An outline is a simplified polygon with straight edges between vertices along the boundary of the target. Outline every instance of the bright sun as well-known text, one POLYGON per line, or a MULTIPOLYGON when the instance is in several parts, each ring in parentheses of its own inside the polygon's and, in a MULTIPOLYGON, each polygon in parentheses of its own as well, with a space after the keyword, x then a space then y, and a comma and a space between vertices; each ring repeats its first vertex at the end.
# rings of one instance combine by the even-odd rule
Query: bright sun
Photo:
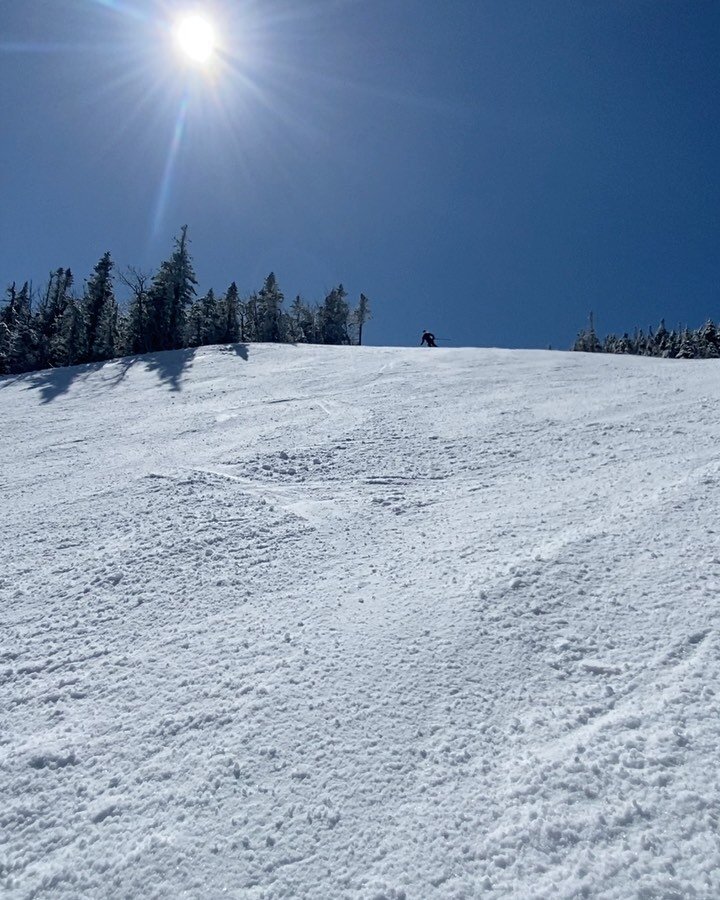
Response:
POLYGON ((175 30, 175 35, 178 46, 183 53, 194 62, 201 64, 207 63, 214 54, 216 43, 215 31, 211 23, 200 15, 189 15, 179 20, 175 30))

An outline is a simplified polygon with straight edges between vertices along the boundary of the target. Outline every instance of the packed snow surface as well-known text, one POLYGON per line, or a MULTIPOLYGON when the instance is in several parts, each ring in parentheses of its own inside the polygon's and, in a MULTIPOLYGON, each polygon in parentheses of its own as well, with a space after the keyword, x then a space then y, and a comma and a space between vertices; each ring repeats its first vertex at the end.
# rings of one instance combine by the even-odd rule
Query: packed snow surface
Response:
POLYGON ((451 898, 720 898, 719 790, 720 364, 549 352, 240 345, 172 353, 1 379, 0 893, 10 898, 296 898, 384 900, 451 898))

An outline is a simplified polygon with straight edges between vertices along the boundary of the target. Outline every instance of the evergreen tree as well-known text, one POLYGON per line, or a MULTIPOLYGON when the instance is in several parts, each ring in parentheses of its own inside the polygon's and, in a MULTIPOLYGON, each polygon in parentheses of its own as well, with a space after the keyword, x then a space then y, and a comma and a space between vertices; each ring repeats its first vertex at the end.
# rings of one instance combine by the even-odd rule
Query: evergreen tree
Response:
POLYGON ((653 343, 653 355, 658 356, 665 356, 667 353, 670 341, 670 336, 665 324, 664 319, 661 319, 660 323, 656 332, 655 333, 653 343))
POLYGON ((14 282, 7 290, 8 299, 6 305, 0 309, 0 375, 12 373, 12 362, 16 332, 17 298, 16 284, 14 282))
POLYGON ((220 339, 221 330, 220 325, 218 304, 216 300, 214 292, 211 288, 205 296, 201 299, 200 303, 202 314, 202 344, 206 345, 218 343, 220 339))
POLYGON ((257 310, 259 329, 259 334, 256 339, 265 342, 280 342, 284 340, 286 329, 281 306, 285 297, 279 288, 275 275, 271 272, 266 278, 262 288, 257 296, 257 310))
MULTIPOLYGON (((581 329, 578 333, 572 347, 572 351, 577 352, 585 352, 587 338, 587 334, 585 330, 581 329)), ((605 352, 613 352, 607 348, 605 352)))
POLYGON ((207 294, 191 305, 186 324, 186 341, 188 345, 193 346, 209 345, 223 342, 226 326, 224 301, 218 302, 212 289, 210 289, 207 294))
POLYGON ((60 366, 72 366, 83 360, 86 354, 87 340, 85 319, 81 305, 77 298, 70 295, 57 322, 57 326, 53 335, 50 348, 53 364, 60 366))
POLYGON ((220 306, 220 318, 221 320, 219 341, 222 343, 237 343, 240 339, 239 312, 240 306, 239 295, 236 283, 232 282, 226 293, 220 306))
POLYGON ((240 324, 241 340, 251 342, 260 340, 261 328, 260 310, 258 294, 254 291, 244 302, 240 303, 240 324))
POLYGON ((715 324, 710 318, 699 330, 696 336, 696 342, 700 356, 704 358, 718 358, 720 355, 720 342, 715 324))
POLYGON ((183 226, 180 237, 174 239, 175 249, 170 259, 162 263, 159 271, 155 276, 149 293, 148 316, 149 333, 148 342, 150 350, 168 350, 182 348, 185 336, 187 308, 192 302, 197 282, 188 248, 187 226, 183 226))
POLYGON ((357 329, 358 337, 357 344, 362 346, 362 336, 364 324, 372 318, 368 298, 361 292, 358 305, 353 314, 353 323, 357 329))
POLYGON ((201 346, 203 342, 204 320, 202 302, 196 301, 191 307, 187 316, 186 333, 186 339, 188 346, 195 347, 201 346))
POLYGON ((121 327, 119 321, 119 311, 117 303, 113 297, 112 302, 105 305, 102 310, 98 326, 95 344, 95 358, 99 360, 106 360, 115 358, 119 353, 121 345, 121 327))
POLYGON ((349 344, 348 325, 349 307, 346 300, 347 294, 341 283, 326 296, 324 303, 319 312, 321 338, 321 342, 325 344, 349 344))
POLYGON ((587 334, 586 348, 586 352, 601 352, 601 346, 595 330, 594 319, 594 314, 591 310, 589 317, 589 330, 587 334))
POLYGON ((288 319, 288 339, 294 343, 309 343, 315 341, 315 317, 312 310, 304 303, 300 295, 297 295, 290 307, 288 319))
POLYGON ((57 365, 64 365, 65 354, 63 348, 63 342, 59 338, 62 317, 68 302, 73 282, 73 276, 70 269, 60 268, 50 275, 47 287, 36 316, 37 348, 37 364, 39 369, 57 365), (59 350, 60 356, 55 358, 53 351, 55 347, 59 350))
POLYGON ((29 283, 25 282, 15 298, 15 309, 12 330, 12 340, 10 354, 10 371, 14 373, 23 372, 37 368, 38 362, 38 338, 32 314, 32 297, 29 283))
POLYGON ((682 333, 680 344, 676 354, 676 358, 681 359, 690 359, 697 358, 698 352, 694 334, 686 326, 682 333))
POLYGON ((617 339, 615 335, 607 335, 604 340, 602 346, 602 352, 607 353, 613 353, 617 352, 616 347, 617 339))
POLYGON ((132 354, 139 354, 148 352, 150 348, 151 334, 149 283, 152 276, 130 266, 125 274, 120 275, 120 279, 131 291, 132 295, 128 308, 127 314, 124 318, 122 332, 122 346, 125 352, 132 354))
POLYGON ((603 352, 603 348, 596 334, 594 324, 594 315, 592 310, 589 315, 589 328, 581 330, 578 334, 572 349, 579 352, 603 352))
POLYGON ((86 332, 86 349, 83 357, 89 361, 109 359, 115 355, 117 348, 117 304, 115 299, 112 278, 113 263, 110 252, 106 252, 95 267, 92 275, 87 283, 83 300, 83 309, 86 332))
POLYGON ((10 373, 10 350, 12 343, 12 333, 9 327, 0 316, 0 376, 5 375, 10 373))
POLYGON ((648 336, 646 336, 643 330, 639 328, 636 328, 634 339, 634 352, 638 355, 644 356, 649 354, 647 352, 649 348, 648 336))
POLYGON ((616 352, 623 354, 633 354, 635 350, 632 339, 626 331, 620 338, 617 343, 617 348, 616 352))

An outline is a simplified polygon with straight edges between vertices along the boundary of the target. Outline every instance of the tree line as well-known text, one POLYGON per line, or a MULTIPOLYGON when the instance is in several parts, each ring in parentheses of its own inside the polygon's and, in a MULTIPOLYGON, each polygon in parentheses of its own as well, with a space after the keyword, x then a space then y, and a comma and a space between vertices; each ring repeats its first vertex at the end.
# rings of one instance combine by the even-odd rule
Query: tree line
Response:
POLYGON ((589 327, 579 332, 572 349, 583 352, 614 353, 682 359, 720 358, 720 335, 717 325, 710 319, 701 327, 695 330, 690 329, 686 326, 668 330, 663 319, 656 330, 649 328, 646 333, 643 329, 635 329, 632 335, 626 332, 622 335, 608 334, 601 342, 595 330, 591 313, 589 327))
POLYGON ((129 295, 121 306, 115 295, 115 265, 109 252, 105 252, 80 292, 76 291, 72 270, 60 268, 53 272, 43 290, 35 292, 27 281, 20 287, 11 283, 0 311, 0 374, 13 374, 53 367, 108 360, 116 357, 220 343, 269 342, 340 344, 362 343, 362 328, 371 316, 368 298, 362 293, 356 307, 351 308, 342 284, 332 288, 321 304, 308 304, 298 295, 287 307, 274 273, 267 276, 261 289, 241 299, 235 281, 218 297, 211 288, 204 296, 198 297, 186 226, 174 240, 173 254, 153 274, 131 267, 116 276, 129 295))

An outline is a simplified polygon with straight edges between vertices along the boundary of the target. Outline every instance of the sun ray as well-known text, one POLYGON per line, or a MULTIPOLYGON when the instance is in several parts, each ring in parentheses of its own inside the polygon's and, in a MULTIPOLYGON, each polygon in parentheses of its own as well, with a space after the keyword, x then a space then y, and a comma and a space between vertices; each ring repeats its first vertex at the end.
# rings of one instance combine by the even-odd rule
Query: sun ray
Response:
POLYGON ((96 4, 115 12, 134 18, 140 21, 147 21, 149 18, 148 14, 137 8, 120 0, 91 0, 96 4))
POLYGON ((153 223, 152 237, 157 236, 162 225, 169 197, 172 180, 185 128, 189 99, 186 93, 181 101, 167 158, 159 192, 153 223))
MULTIPOLYGON (((162 81, 153 81, 148 78, 131 109, 127 109, 122 116, 118 118, 112 131, 107 133, 104 140, 105 149, 109 152, 131 134, 135 134, 134 146, 137 147, 140 140, 150 140, 150 133, 147 128, 148 118, 156 118, 158 109, 163 108, 163 114, 168 106, 167 87, 162 81)), ((144 84, 137 77, 136 72, 118 77, 86 97, 86 107, 100 104, 125 86, 136 83, 144 84)))
POLYGON ((0 52, 9 53, 49 54, 71 52, 75 53, 100 52, 104 53, 116 49, 117 45, 109 42, 104 42, 100 44, 96 42, 38 42, 16 41, 0 41, 0 52))

